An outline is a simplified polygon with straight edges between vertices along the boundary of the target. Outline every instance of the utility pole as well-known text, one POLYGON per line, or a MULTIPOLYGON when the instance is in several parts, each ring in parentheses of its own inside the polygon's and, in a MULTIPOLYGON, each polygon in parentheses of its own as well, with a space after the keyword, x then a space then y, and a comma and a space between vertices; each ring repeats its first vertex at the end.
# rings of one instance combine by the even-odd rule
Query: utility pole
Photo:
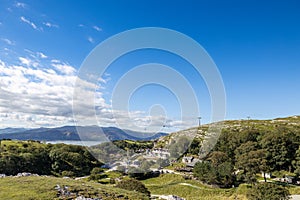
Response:
POLYGON ((248 125, 248 129, 250 129, 250 116, 247 116, 248 125))
POLYGON ((198 123, 199 121, 198 125, 200 128, 201 124, 201 121, 202 117, 198 117, 198 123))

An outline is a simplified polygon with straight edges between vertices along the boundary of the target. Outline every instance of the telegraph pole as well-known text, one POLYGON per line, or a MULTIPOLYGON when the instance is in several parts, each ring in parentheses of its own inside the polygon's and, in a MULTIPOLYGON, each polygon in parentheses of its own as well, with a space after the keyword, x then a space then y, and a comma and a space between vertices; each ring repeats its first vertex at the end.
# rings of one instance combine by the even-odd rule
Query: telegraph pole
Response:
POLYGON ((201 121, 202 117, 199 116, 198 119, 198 125, 200 128, 201 124, 201 121))
POLYGON ((247 116, 248 125, 248 129, 250 129, 250 116, 247 116))

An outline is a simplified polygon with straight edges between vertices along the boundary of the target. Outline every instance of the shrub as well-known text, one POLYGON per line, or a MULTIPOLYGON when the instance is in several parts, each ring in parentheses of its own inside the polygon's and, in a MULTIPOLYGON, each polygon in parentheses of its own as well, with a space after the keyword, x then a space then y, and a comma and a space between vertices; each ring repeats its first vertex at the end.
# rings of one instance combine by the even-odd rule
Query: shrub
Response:
POLYGON ((150 197, 150 193, 149 191, 143 183, 135 179, 129 179, 127 180, 123 180, 119 182, 116 186, 116 187, 127 190, 131 191, 135 191, 138 192, 143 193, 150 197))
POLYGON ((285 187, 271 183, 262 183, 255 185, 249 190, 247 194, 247 198, 250 200, 267 200, 265 199, 272 200, 288 200, 290 195, 289 191, 285 187))

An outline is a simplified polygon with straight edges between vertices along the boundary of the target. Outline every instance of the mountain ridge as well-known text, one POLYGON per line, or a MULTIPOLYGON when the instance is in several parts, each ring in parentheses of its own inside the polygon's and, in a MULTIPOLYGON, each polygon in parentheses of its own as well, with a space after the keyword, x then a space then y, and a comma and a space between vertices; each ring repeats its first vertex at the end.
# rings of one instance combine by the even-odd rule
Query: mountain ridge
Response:
POLYGON ((152 140, 168 134, 160 132, 156 133, 139 132, 128 130, 123 130, 116 127, 109 127, 87 126, 61 126, 63 127, 49 128, 42 128, 28 129, 16 128, 0 129, 0 139, 5 139, 28 140, 51 141, 72 140, 77 141, 81 140, 88 141, 88 140, 93 141, 104 141, 111 140, 109 141, 130 139, 131 140, 152 140))

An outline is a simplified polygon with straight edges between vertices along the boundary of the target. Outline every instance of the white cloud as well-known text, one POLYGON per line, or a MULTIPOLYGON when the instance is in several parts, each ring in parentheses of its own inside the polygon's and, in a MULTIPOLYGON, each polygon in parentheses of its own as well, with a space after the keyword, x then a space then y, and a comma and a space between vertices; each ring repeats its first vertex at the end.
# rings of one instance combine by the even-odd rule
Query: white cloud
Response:
POLYGON ((57 69, 60 73, 68 75, 71 75, 75 74, 76 70, 71 66, 67 64, 63 63, 59 64, 57 63, 53 63, 52 66, 56 68, 54 69, 57 69))
POLYGON ((52 58, 51 63, 60 63, 61 61, 57 59, 53 59, 52 58))
POLYGON ((31 61, 30 60, 23 57, 19 57, 20 62, 25 65, 28 66, 30 65, 31 61))
POLYGON ((85 27, 85 25, 83 24, 78 24, 78 27, 85 27))
POLYGON ((21 16, 20 19, 21 21, 30 25, 33 29, 38 30, 43 30, 39 28, 33 23, 33 22, 27 19, 23 16, 21 16))
POLYGON ((46 59, 44 58, 48 58, 49 57, 44 54, 45 53, 39 52, 37 52, 37 55, 41 58, 46 59))
POLYGON ((48 22, 43 22, 44 25, 50 28, 58 28, 60 27, 56 24, 55 24, 48 22))
POLYGON ((34 61, 31 59, 23 57, 19 57, 19 61, 22 62, 20 63, 28 67, 29 66, 37 67, 39 64, 38 62, 34 61))
POLYGON ((95 25, 94 27, 93 25, 93 29, 94 29, 99 32, 103 30, 99 27, 95 25))
MULTIPOLYGON (((1 126, 13 126, 17 125, 27 127, 34 127, 44 125, 58 126, 67 124, 73 121, 72 108, 74 84, 77 78, 75 75, 76 70, 72 66, 60 64, 54 64, 53 68, 37 67, 32 67, 32 62, 30 59, 23 57, 19 57, 22 65, 8 65, 1 61, 0 62, 0 115, 7 116, 6 118, 2 119, 1 126), (62 71, 56 72, 57 68, 62 71)), ((80 113, 82 113, 83 119, 89 119, 91 111, 86 109, 88 103, 83 98, 89 94, 94 93, 94 89, 100 87, 94 84, 81 80, 77 81, 82 86, 81 97, 76 98, 81 100, 80 113)), ((97 90, 97 97, 99 98, 96 102, 96 107, 106 107, 101 93, 97 90)), ((39 62, 39 66, 43 65, 39 62)))
POLYGON ((20 2, 16 2, 15 5, 15 7, 20 8, 26 8, 27 5, 24 3, 20 2))
MULTIPOLYGON (((172 120, 168 120, 163 116, 149 116, 149 114, 143 111, 138 111, 118 110, 113 108, 110 102, 106 102, 103 96, 103 85, 106 81, 98 81, 96 84, 91 81, 100 80, 97 76, 95 80, 92 76, 91 80, 82 80, 76 76, 77 71, 74 67, 67 63, 56 59, 35 59, 25 55, 17 57, 20 61, 19 65, 8 64, 0 60, 0 126, 4 127, 13 126, 31 127, 50 126, 74 125, 73 110, 74 102, 76 106, 74 111, 78 114, 76 120, 77 125, 95 125, 94 117, 96 112, 98 124, 102 126, 116 126, 127 129, 133 129, 141 131, 159 131, 165 121, 170 126, 185 127, 184 122, 172 120), (74 95, 74 90, 75 84, 78 89, 78 95, 74 95), (152 127, 148 127, 149 123, 152 127)), ((41 58, 42 52, 34 52, 28 51, 27 53, 35 55, 37 58, 41 58)), ((104 78, 111 76, 107 73, 104 78)))
POLYGON ((6 38, 2 38, 0 39, 6 43, 6 44, 11 45, 15 45, 15 42, 6 38))
POLYGON ((86 39, 91 43, 94 43, 94 39, 90 36, 86 39))

